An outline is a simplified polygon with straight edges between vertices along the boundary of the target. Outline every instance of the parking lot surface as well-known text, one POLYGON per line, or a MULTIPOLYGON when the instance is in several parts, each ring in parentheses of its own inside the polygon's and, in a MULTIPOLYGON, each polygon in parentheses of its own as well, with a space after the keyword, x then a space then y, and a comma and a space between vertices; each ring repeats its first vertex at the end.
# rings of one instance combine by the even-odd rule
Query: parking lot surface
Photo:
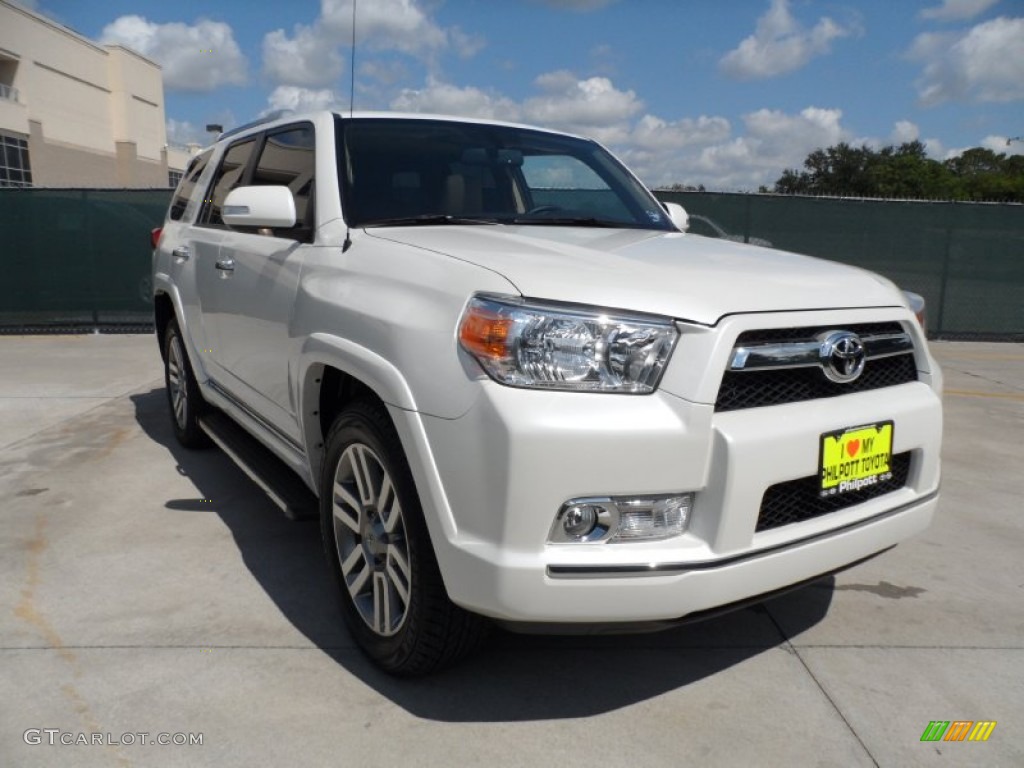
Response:
POLYGON ((946 374, 943 495, 938 516, 929 531, 860 566, 763 605, 665 633, 619 637, 529 637, 497 633, 485 650, 457 668, 423 680, 401 681, 380 674, 364 660, 344 630, 330 593, 315 522, 292 522, 220 451, 189 452, 176 445, 170 428, 159 356, 153 336, 0 337, 0 766, 399 766, 917 766, 1024 766, 1024 462, 1024 344, 933 343, 946 374), (996 721, 987 742, 921 742, 923 731, 933 721, 996 721))

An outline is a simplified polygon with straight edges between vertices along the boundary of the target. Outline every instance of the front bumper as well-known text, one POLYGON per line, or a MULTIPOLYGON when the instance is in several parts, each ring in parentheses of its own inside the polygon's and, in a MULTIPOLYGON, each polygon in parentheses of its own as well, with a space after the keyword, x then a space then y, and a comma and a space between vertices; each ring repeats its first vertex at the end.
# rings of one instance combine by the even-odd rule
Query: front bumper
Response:
POLYGON ((457 419, 441 419, 404 411, 393 412, 410 456, 441 571, 451 599, 469 610, 504 621, 553 624, 668 621, 773 591, 835 570, 888 548, 928 527, 937 504, 942 420, 939 394, 923 381, 828 399, 724 413, 661 390, 647 397, 517 390, 482 380, 480 396, 468 413, 457 419), (762 495, 772 485, 816 474, 821 434, 889 420, 895 422, 894 454, 909 452, 912 466, 905 487, 834 513, 755 533, 762 495), (641 543, 547 543, 556 511, 568 498, 680 493, 693 491, 696 495, 688 532, 670 540, 641 543))

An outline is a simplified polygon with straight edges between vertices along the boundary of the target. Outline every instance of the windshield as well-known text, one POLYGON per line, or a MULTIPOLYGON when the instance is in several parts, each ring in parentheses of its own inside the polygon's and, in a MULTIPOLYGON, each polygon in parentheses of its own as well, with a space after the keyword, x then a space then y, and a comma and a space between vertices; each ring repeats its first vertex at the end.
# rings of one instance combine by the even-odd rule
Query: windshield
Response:
POLYGON ((608 153, 592 141, 520 128, 428 119, 338 118, 338 152, 342 199, 348 224, 358 227, 445 224, 520 224, 544 226, 592 226, 672 230, 671 224, 663 208, 648 191, 608 153))

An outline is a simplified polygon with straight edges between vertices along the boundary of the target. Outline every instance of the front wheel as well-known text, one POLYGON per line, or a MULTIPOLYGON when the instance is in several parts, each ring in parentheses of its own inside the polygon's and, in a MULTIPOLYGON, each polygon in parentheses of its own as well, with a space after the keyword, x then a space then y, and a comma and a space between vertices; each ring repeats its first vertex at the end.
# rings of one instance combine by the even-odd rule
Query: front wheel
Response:
POLYGON ((486 621, 452 604, 447 596, 429 538, 410 471, 391 421, 379 406, 361 402, 341 413, 327 436, 325 461, 321 483, 321 517, 324 548, 349 629, 362 651, 384 670, 400 676, 420 676, 451 664, 476 648, 486 636, 486 621))

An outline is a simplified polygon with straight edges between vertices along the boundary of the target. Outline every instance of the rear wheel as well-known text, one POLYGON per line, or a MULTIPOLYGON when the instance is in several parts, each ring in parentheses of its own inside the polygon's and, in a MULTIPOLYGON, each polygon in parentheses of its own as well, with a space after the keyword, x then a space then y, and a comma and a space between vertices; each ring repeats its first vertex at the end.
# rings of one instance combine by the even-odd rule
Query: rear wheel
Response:
POLYGON ((325 551, 349 630, 362 650, 380 667, 393 674, 404 676, 422 675, 451 664, 478 647, 486 635, 487 621, 452 604, 447 596, 429 538, 410 471, 393 426, 386 414, 372 403, 359 403, 340 414, 329 433, 321 486, 321 520, 325 551))
POLYGON ((199 448, 208 446, 210 442, 208 437, 199 425, 199 417, 205 405, 188 359, 181 333, 176 321, 172 319, 168 324, 165 334, 164 346, 165 372, 165 383, 171 414, 172 425, 177 439, 183 446, 190 448, 199 448))

